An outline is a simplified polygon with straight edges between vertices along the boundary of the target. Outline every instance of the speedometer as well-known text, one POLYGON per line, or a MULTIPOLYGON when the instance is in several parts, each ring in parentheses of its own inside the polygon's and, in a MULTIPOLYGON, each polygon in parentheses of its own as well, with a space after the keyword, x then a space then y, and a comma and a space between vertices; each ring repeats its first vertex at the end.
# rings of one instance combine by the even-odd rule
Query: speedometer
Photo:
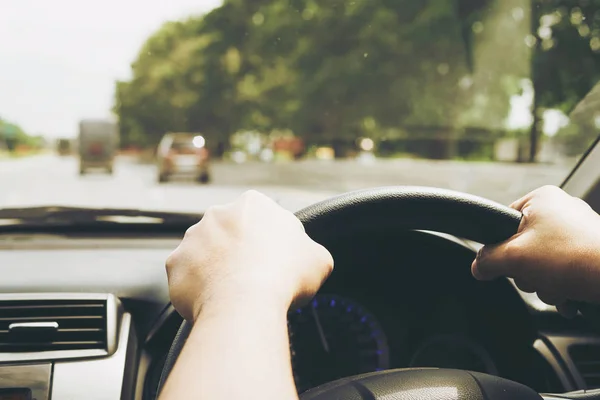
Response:
POLYGON ((386 337, 379 323, 374 316, 362 306, 351 300, 333 295, 317 295, 309 305, 293 312, 288 316, 293 369, 297 387, 300 392, 327 382, 348 376, 385 369, 389 368, 389 351, 386 337))

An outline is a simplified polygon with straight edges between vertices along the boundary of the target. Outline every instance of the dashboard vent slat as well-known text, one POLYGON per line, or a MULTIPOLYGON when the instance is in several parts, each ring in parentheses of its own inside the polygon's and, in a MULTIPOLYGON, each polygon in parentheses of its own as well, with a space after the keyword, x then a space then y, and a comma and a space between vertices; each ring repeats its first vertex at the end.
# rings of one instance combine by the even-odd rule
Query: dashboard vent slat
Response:
POLYGON ((34 352, 64 350, 107 349, 107 305, 106 300, 75 300, 13 300, 0 302, 0 353, 34 352), (53 329, 39 328, 48 322, 53 329))
POLYGON ((596 389, 600 388, 600 345, 585 344, 587 345, 580 344, 582 345, 575 345, 570 347, 569 352, 570 356, 578 371, 585 383, 587 390, 596 389))

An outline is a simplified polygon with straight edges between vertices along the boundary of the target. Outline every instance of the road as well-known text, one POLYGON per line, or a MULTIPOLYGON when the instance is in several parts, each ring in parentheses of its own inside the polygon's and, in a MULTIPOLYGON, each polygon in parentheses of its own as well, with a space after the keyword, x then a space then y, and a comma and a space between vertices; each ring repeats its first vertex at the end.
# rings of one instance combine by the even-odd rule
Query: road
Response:
POLYGON ((310 160, 291 163, 266 164, 262 163, 215 163, 213 167, 213 182, 205 186, 185 180, 163 184, 157 183, 155 166, 140 164, 131 158, 120 158, 116 163, 114 175, 94 174, 79 176, 76 158, 45 155, 33 157, 0 161, 0 208, 40 205, 63 205, 196 211, 202 211, 211 205, 230 201, 246 189, 253 188, 264 192, 292 211, 335 194, 351 190, 377 186, 396 185, 414 185, 442 187, 484 196, 506 204, 536 187, 545 184, 559 184, 571 168, 564 166, 500 164, 418 160, 324 161, 310 160))

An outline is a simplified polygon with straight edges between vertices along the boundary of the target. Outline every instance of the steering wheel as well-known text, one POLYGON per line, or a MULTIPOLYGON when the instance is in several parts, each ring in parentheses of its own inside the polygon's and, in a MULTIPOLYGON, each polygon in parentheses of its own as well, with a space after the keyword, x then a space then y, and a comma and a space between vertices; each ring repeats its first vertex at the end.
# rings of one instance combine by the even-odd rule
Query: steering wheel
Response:
MULTIPOLYGON (((336 234, 369 229, 386 229, 427 230, 450 234, 485 244, 497 243, 506 240, 516 233, 522 216, 520 212, 497 203, 478 197, 448 190, 419 187, 384 187, 350 192, 310 206, 296 213, 304 225, 308 235, 317 242, 336 234)), ((420 369, 402 369, 377 372, 339 379, 304 392, 299 398, 306 400, 373 400, 392 399, 403 400, 492 400, 497 399, 526 400, 541 399, 540 395, 531 389, 518 383, 494 376, 473 372, 458 370, 424 368, 420 369)), ((176 335, 164 366, 159 385, 160 392, 191 330, 191 325, 184 321, 176 335)))

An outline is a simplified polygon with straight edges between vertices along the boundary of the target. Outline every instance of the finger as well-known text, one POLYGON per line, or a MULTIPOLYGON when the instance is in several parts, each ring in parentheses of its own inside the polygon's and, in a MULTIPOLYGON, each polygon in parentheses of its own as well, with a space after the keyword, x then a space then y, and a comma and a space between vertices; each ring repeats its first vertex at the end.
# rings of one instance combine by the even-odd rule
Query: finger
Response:
POLYGON ((522 291, 528 293, 532 293, 536 292, 536 290, 535 285, 534 285, 527 281, 522 279, 515 279, 514 281, 516 286, 522 291))
POLYGON ((534 190, 512 203, 509 207, 522 211, 524 207, 536 197, 540 196, 544 196, 561 193, 564 194, 566 193, 560 188, 556 186, 552 185, 545 185, 534 190))
POLYGON ((559 304, 556 305, 557 311, 564 317, 570 319, 574 318, 577 314, 578 312, 577 304, 571 301, 566 301, 566 302, 559 304))
POLYGON ((514 263, 509 256, 507 249, 507 242, 496 245, 487 245, 482 247, 478 252, 476 257, 471 266, 472 275, 479 280, 491 280, 501 276, 506 276, 511 277, 512 268, 514 263))
POLYGON ((510 204, 509 207, 510 207, 518 211, 522 211, 522 210, 527 203, 531 200, 531 198, 535 196, 535 191, 533 191, 529 193, 510 204))
POLYGON ((305 231, 305 227, 304 225, 296 215, 290 211, 283 209, 281 209, 287 217, 295 221, 295 223, 304 233, 305 231))
POLYGON ((254 190, 247 190, 237 199, 236 203, 241 203, 243 204, 249 202, 253 204, 263 204, 278 205, 273 199, 261 192, 254 190))
POLYGON ((230 213, 231 208, 233 207, 234 203, 229 203, 224 205, 214 205, 209 207, 204 213, 203 217, 198 224, 204 221, 209 221, 214 218, 218 218, 223 215, 230 213))
POLYGON ((322 257, 323 263, 325 265, 326 269, 326 279, 330 276, 333 271, 334 267, 334 260, 332 255, 327 248, 320 244, 316 242, 314 242, 316 245, 319 252, 320 257, 322 257))

